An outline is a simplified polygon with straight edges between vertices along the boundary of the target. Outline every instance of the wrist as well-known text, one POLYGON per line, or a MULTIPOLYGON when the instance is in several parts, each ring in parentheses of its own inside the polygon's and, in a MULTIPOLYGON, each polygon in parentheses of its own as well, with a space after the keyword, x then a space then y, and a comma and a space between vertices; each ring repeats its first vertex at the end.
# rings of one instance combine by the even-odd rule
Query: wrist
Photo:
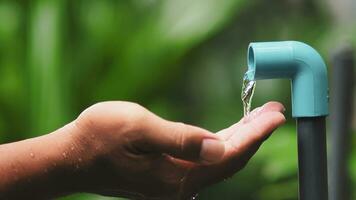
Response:
POLYGON ((48 135, 48 140, 52 141, 56 141, 56 150, 51 153, 50 157, 52 158, 53 162, 52 164, 55 183, 56 191, 59 188, 63 188, 62 194, 67 194, 79 192, 87 192, 91 186, 90 179, 92 175, 90 174, 94 165, 95 161, 95 151, 93 145, 86 138, 85 131, 78 127, 74 121, 68 124, 60 129, 48 135))
POLYGON ((67 157, 60 168, 64 173, 66 177, 64 181, 68 183, 64 187, 67 193, 86 192, 91 193, 91 192, 95 193, 101 188, 97 187, 105 183, 106 178, 100 175, 102 171, 101 167, 107 164, 104 158, 106 153, 104 149, 105 144, 97 133, 97 131, 88 127, 84 126, 76 120, 61 128, 65 130, 59 130, 55 137, 62 138, 66 138, 61 152, 65 153, 67 157), (64 132, 65 136, 59 135, 64 132))
POLYGON ((38 143, 39 148, 38 152, 44 152, 39 161, 42 166, 44 174, 45 179, 44 184, 50 198, 58 196, 65 194, 69 194, 81 191, 78 177, 80 176, 80 170, 82 166, 80 162, 81 160, 81 147, 77 143, 75 137, 77 131, 73 123, 69 123, 63 127, 51 133, 38 138, 38 143))
POLYGON ((38 143, 33 145, 38 149, 34 153, 38 159, 38 163, 39 169, 35 169, 41 173, 32 173, 34 174, 38 174, 39 179, 43 179, 40 190, 47 191, 42 195, 50 198, 80 192, 85 192, 89 186, 88 180, 90 180, 89 169, 92 165, 92 158, 91 149, 89 145, 85 143, 80 139, 83 135, 81 130, 75 125, 75 122, 71 122, 63 127, 51 133, 34 139, 38 143))

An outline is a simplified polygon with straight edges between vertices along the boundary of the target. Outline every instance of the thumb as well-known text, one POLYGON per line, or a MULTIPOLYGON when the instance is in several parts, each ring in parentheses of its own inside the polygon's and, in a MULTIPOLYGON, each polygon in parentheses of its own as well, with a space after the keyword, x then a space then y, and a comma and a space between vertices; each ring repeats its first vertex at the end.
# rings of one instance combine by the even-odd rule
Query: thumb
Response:
POLYGON ((189 125, 182 123, 172 122, 161 119, 152 127, 152 131, 147 131, 147 138, 148 136, 153 149, 161 153, 165 153, 180 159, 198 162, 205 164, 215 163, 221 160, 224 154, 225 148, 224 143, 220 140, 218 136, 208 131, 201 128, 189 125))

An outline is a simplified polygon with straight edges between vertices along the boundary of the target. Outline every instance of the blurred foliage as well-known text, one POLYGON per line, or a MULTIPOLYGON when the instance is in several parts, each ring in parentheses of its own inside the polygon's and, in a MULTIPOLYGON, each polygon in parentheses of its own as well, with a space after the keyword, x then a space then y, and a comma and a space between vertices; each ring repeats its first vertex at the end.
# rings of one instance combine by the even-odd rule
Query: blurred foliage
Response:
MULTIPOLYGON (((125 100, 138 102, 159 115, 169 119, 195 124, 216 131, 237 121, 243 115, 240 99, 242 75, 246 69, 245 57, 247 44, 252 41, 287 40, 300 40, 306 42, 319 49, 326 61, 332 48, 345 41, 354 45, 356 41, 356 24, 339 24, 324 1, 292 0, 275 0, 271 1, 255 0, 194 0, 130 0, 124 1, 104 0, 100 1, 88 0, 69 1, 61 0, 46 1, 42 0, 27 1, 23 0, 0 0, 0 141, 8 142, 47 133, 74 119, 82 110, 95 102, 107 100, 125 100)), ((297 164, 294 121, 288 117, 288 124, 279 130, 268 140, 246 168, 231 179, 207 189, 200 194, 201 199, 269 199, 278 200, 297 199, 297 164)), ((287 80, 258 81, 253 105, 258 106, 269 100, 277 100, 283 102, 287 107, 286 115, 290 116, 290 88, 287 80)), ((354 148, 350 162, 350 169, 355 185, 356 175, 356 149, 354 148)), ((85 194, 79 194, 62 199, 108 199, 108 198, 85 194)))

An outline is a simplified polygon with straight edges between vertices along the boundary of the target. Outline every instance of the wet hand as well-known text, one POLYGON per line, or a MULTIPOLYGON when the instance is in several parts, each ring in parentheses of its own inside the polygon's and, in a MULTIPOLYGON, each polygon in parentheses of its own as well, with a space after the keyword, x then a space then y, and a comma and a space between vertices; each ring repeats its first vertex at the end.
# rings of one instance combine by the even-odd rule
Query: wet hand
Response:
POLYGON ((81 157, 84 164, 80 166, 81 187, 81 192, 89 192, 113 196, 118 196, 139 199, 185 199, 197 192, 202 188, 231 176, 243 168, 262 143, 272 132, 275 128, 284 123, 285 119, 282 113, 284 109, 280 103, 272 102, 266 104, 260 108, 255 109, 250 115, 234 125, 215 134, 201 128, 181 123, 167 121, 155 115, 137 104, 125 102, 105 102, 94 105, 83 112, 75 122, 73 137, 78 147, 84 152, 81 157))

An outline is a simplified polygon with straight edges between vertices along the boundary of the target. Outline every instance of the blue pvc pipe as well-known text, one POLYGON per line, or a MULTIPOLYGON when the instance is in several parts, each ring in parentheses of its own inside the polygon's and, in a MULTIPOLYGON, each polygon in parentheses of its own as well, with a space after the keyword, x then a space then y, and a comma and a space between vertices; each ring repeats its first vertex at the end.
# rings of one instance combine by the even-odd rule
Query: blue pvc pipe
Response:
POLYGON ((299 200, 328 200, 327 176, 325 118, 328 113, 328 88, 327 73, 325 64, 318 52, 308 45, 300 42, 292 41, 285 41, 283 42, 269 42, 251 43, 248 48, 248 54, 247 58, 248 66, 248 71, 245 76, 250 80, 270 79, 283 78, 290 79, 292 83, 292 111, 293 117, 297 118, 298 149, 299 187, 299 200))
POLYGON ((248 79, 252 80, 284 78, 291 79, 292 85, 292 113, 293 117, 307 117, 324 116, 328 115, 328 85, 326 65, 317 51, 308 45, 301 42, 293 41, 283 41, 281 42, 266 42, 250 43, 248 50, 248 54, 247 58, 248 62, 248 71, 246 74, 248 79))

